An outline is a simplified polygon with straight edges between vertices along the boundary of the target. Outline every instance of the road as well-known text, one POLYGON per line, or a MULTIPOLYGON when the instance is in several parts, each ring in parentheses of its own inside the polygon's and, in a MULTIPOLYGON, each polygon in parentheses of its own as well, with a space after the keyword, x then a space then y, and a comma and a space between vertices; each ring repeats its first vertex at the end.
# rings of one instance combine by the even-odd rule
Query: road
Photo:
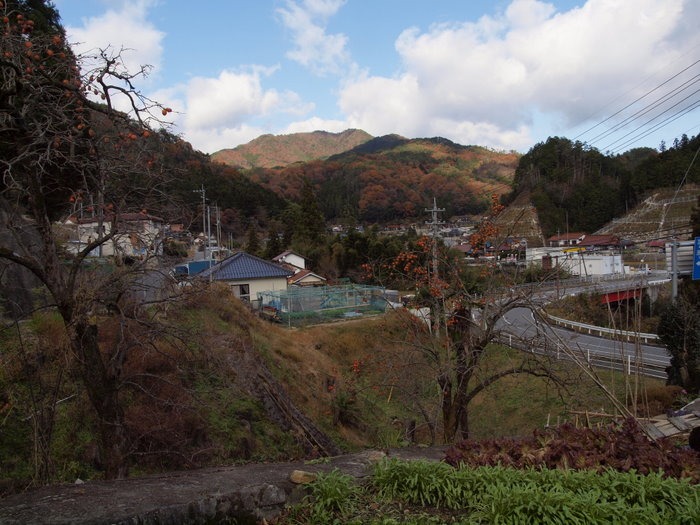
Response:
MULTIPOLYGON (((509 311, 496 325, 504 336, 501 341, 517 347, 537 348, 541 351, 556 353, 563 357, 567 355, 567 349, 593 365, 635 372, 639 366, 639 371, 645 375, 662 379, 667 377, 665 369, 670 363, 670 357, 664 347, 640 342, 625 342, 620 340, 585 334, 538 321, 530 308, 521 307, 509 311)), ((538 290, 535 302, 542 305, 556 296, 573 295, 587 291, 594 287, 597 292, 623 289, 635 284, 634 280, 627 279, 600 283, 567 282, 565 287, 560 285, 557 289, 538 290)), ((636 286, 640 283, 637 277, 636 286)))

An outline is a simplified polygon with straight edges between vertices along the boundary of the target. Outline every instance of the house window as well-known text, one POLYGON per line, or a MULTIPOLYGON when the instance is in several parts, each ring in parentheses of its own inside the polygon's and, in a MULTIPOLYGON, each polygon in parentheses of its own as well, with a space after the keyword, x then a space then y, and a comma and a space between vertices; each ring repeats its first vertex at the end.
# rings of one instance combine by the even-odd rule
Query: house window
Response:
POLYGON ((250 292, 248 284, 242 284, 240 285, 233 285, 234 296, 238 298, 243 301, 248 302, 250 301, 250 292))

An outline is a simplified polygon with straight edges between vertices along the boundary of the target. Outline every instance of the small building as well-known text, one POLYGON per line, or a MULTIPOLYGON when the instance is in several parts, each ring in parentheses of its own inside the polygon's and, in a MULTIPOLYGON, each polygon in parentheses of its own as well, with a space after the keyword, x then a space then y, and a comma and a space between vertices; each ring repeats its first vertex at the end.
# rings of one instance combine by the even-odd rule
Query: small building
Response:
POLYGON ((309 270, 301 270, 289 277, 287 281, 290 286, 325 286, 327 279, 309 270))
POLYGON ((254 256, 245 252, 239 252, 196 275, 200 279, 226 283, 232 290, 235 296, 243 301, 256 303, 259 294, 263 292, 287 290, 287 280, 294 272, 279 265, 254 256))
POLYGON ((646 243, 646 247, 650 249, 654 250, 659 253, 663 253, 665 251, 666 245, 668 241, 658 239, 660 240, 653 240, 646 243))
POLYGON ((584 247, 587 251, 604 250, 617 250, 622 248, 622 244, 621 240, 618 236, 605 234, 607 235, 586 235, 582 241, 578 243, 578 246, 584 247))
POLYGON ((73 232, 67 244, 68 251, 72 253, 78 253, 91 243, 114 232, 114 236, 92 251, 89 256, 104 257, 120 256, 126 258, 144 258, 155 255, 162 255, 164 230, 164 219, 144 213, 106 214, 100 217, 96 216, 82 217, 75 215, 70 216, 63 224, 73 232))
POLYGON ((574 246, 579 244, 583 241, 586 236, 584 233, 578 232, 573 233, 569 233, 553 235, 547 239, 547 246, 552 247, 561 247, 574 246))
POLYGON ((558 267, 568 272, 572 275, 583 277, 606 275, 624 274, 625 272, 621 254, 611 254, 591 253, 583 251, 551 251, 541 256, 541 262, 543 270, 550 270, 558 267))
POLYGON ((292 251, 285 251, 272 259, 273 262, 290 266, 295 271, 302 270, 306 269, 306 258, 292 251))

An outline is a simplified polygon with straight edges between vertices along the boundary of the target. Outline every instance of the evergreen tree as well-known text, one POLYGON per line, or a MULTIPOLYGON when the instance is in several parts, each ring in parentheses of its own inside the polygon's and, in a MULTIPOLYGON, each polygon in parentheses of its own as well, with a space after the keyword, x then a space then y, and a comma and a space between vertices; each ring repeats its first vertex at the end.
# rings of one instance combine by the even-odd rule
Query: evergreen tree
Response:
POLYGON ((321 211, 311 183, 305 179, 302 189, 300 204, 300 212, 296 226, 295 237, 300 240, 311 241, 312 244, 320 244, 325 234, 325 219, 321 211))
POLYGON ((268 239, 264 253, 264 257, 269 260, 280 254, 282 251, 278 232, 273 228, 269 229, 268 239))
POLYGON ((671 365, 667 368, 668 378, 668 384, 681 386, 690 392, 696 393, 700 392, 700 314, 696 306, 690 303, 684 296, 680 296, 678 300, 665 308, 660 318, 658 333, 661 340, 666 346, 671 357, 671 365))
POLYGON ((246 252, 250 254, 257 256, 260 251, 260 243, 255 225, 251 223, 247 231, 246 252))

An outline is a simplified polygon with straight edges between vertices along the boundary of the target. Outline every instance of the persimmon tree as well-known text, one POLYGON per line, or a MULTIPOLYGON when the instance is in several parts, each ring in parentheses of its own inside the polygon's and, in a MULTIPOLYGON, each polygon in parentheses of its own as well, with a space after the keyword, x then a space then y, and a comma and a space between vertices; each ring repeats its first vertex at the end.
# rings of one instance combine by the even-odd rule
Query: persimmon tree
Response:
POLYGON ((155 127, 170 110, 146 98, 134 85, 149 69, 145 67, 133 73, 124 69, 119 51, 99 50, 92 57, 73 55, 54 7, 49 1, 3 0, 0 4, 0 208, 5 235, 0 246, 0 263, 8 267, 22 267, 31 273, 47 295, 49 304, 59 315, 65 329, 73 375, 80 378, 96 416, 100 450, 106 478, 125 477, 128 469, 124 415, 119 396, 121 373, 127 351, 126 345, 108 353, 101 350, 96 316, 106 310, 132 316, 137 308, 129 297, 136 281, 142 279, 149 260, 99 268, 89 263, 89 255, 125 232, 123 218, 127 213, 140 212, 164 201, 160 190, 166 179, 159 167, 155 127), (77 210, 79 205, 98 222, 93 236, 75 250, 68 250, 65 236, 55 224, 77 210))
MULTIPOLYGON (((492 264, 485 263, 476 269, 468 269, 459 258, 435 237, 425 236, 418 240, 414 250, 403 252, 383 267, 389 278, 413 281, 416 291, 415 306, 430 308, 430 338, 420 336, 421 323, 412 322, 406 341, 420 351, 429 363, 440 393, 439 403, 444 443, 470 437, 470 404, 481 392, 501 379, 517 374, 527 374, 543 378, 559 387, 567 382, 554 371, 550 357, 529 351, 511 353, 508 364, 494 368, 485 358, 501 334, 499 322, 506 313, 515 308, 532 306, 529 295, 517 292, 492 264)), ((471 239, 477 247, 497 238, 498 232, 493 220, 502 208, 494 197, 490 219, 483 222, 471 239)), ((521 340, 522 348, 528 350, 530 342, 521 340)))

